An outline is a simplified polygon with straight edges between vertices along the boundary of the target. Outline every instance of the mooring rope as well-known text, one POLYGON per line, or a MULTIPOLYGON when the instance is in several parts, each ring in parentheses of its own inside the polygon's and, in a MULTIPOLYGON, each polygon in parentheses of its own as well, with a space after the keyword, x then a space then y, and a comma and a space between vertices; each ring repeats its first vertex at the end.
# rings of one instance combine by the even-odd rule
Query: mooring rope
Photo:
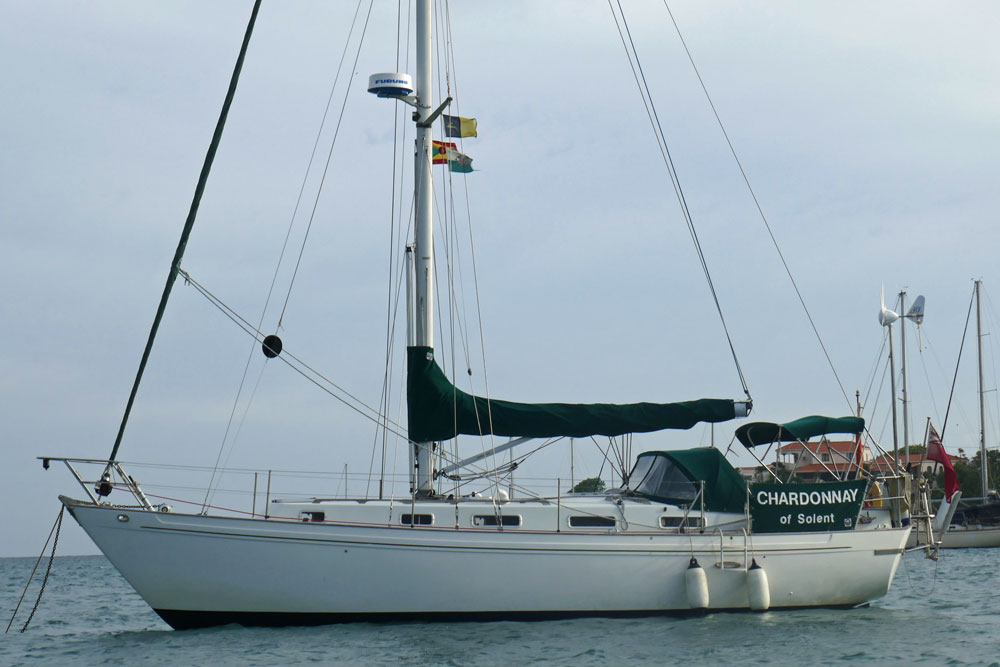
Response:
POLYGON ((39 606, 41 598, 50 574, 58 542, 65 505, 60 508, 59 513, 32 571, 5 631, 5 635, 9 631, 18 612, 48 545, 54 534, 55 538, 53 542, 52 549, 46 571, 36 600, 28 618, 20 630, 20 633, 24 633, 28 627, 39 606))

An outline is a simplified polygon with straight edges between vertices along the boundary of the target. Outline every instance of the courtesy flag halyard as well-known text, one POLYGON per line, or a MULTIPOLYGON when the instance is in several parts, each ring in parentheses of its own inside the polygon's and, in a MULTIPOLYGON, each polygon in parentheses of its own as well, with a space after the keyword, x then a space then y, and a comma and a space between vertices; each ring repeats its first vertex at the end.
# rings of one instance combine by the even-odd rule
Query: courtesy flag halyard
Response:
POLYGON ((472 158, 459 152, 455 149, 449 149, 447 153, 449 167, 449 171, 457 173, 469 173, 473 171, 472 164, 472 158))
POLYGON ((452 137, 463 138, 472 137, 477 137, 477 120, 474 118, 467 118, 456 116, 442 115, 444 127, 445 137, 452 137))
POLYGON ((457 150, 457 145, 454 143, 439 142, 441 141, 433 141, 432 160, 432 164, 445 164, 449 162, 449 156, 450 151, 457 150))
POLYGON ((945 451, 940 437, 932 425, 929 424, 929 432, 926 458, 939 463, 944 467, 945 483, 945 500, 950 503, 954 494, 959 488, 957 476, 949 456, 945 451))

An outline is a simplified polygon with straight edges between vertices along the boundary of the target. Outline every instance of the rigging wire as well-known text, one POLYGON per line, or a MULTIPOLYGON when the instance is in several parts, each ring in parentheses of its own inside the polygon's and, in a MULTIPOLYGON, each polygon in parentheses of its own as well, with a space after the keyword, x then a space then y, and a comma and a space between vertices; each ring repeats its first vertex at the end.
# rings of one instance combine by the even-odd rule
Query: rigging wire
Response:
MULTIPOLYGON (((221 464, 223 470, 227 467, 249 413, 265 372, 268 365, 266 361, 261 367, 246 404, 235 434, 230 442, 227 454, 221 464)), ((206 495, 202 510, 210 503, 217 488, 212 490, 212 484, 219 466, 220 462, 218 456, 206 491, 206 495)), ((228 435, 233 418, 233 413, 231 412, 225 433, 228 435)), ((221 456, 225 444, 225 435, 219 452, 221 456)), ((251 355, 256 347, 256 339, 251 345, 251 355)), ((221 484, 221 474, 217 483, 221 484)), ((241 379, 240 389, 242 390, 243 383, 241 379)), ((236 403, 234 403, 233 412, 236 408, 236 403)), ((245 370, 244 379, 246 374, 245 370)))
MULTIPOLYGON (((457 251, 458 240, 457 215, 455 208, 455 190, 453 173, 449 170, 447 174, 447 181, 449 188, 449 197, 450 213, 454 230, 456 252, 454 253, 458 278, 458 286, 461 292, 461 299, 458 294, 454 297, 461 308, 461 316, 457 321, 459 328, 458 334, 462 342, 466 368, 471 371, 470 345, 468 335, 468 326, 463 326, 463 322, 468 320, 466 309, 467 301, 464 290, 465 281, 462 269, 462 254, 457 251)), ((443 29, 446 43, 446 66, 445 71, 447 94, 451 95, 453 77, 455 82, 455 101, 456 115, 461 117, 461 108, 458 94, 457 75, 457 67, 454 51, 454 41, 452 37, 449 2, 445 0, 444 25, 443 29)), ((468 180, 464 177, 460 179, 466 194, 466 212, 471 231, 471 208, 468 198, 468 180)), ((457 140, 462 152, 464 152, 464 138, 459 136, 457 140)), ((444 118, 439 121, 444 125, 444 118)))
MULTIPOLYGON (((877 391, 876 390, 874 402, 870 406, 870 411, 872 415, 876 414, 877 412, 879 400, 882 394, 887 376, 888 377, 890 365, 888 357, 883 359, 882 371, 877 391)), ((873 386, 869 388, 869 393, 866 395, 864 405, 868 407, 873 386)), ((891 414, 891 411, 886 411, 890 414, 891 414)))
POLYGON ((791 282, 794 290, 814 332, 830 368, 850 409, 854 408, 833 363, 832 359, 807 306, 787 261, 778 243, 775 235, 733 144, 707 88, 667 1, 663 0, 664 5, 692 67, 715 117, 763 223, 791 282))
POLYGON ((607 447, 602 449, 601 446, 593 436, 590 436, 590 439, 602 454, 603 459, 601 467, 598 473, 598 478, 602 477, 605 463, 609 463, 611 467, 613 476, 614 463, 608 456, 613 444, 613 440, 609 437, 609 442, 607 447))
POLYGON ((918 346, 918 354, 920 361, 931 402, 935 418, 939 420, 940 415, 933 389, 933 383, 931 382, 924 355, 924 344, 925 340, 929 348, 930 342, 927 338, 926 333, 921 332, 920 343, 918 346))
POLYGON ((975 291, 973 291, 973 295, 970 301, 965 325, 960 345, 958 357, 955 368, 953 379, 943 423, 940 432, 940 438, 943 443, 951 407, 958 375, 961 358, 967 333, 972 311, 972 307, 975 301, 975 291))
MULTIPOLYGON (((300 267, 304 252, 315 218, 321 196, 331 162, 334 150, 341 126, 354 77, 349 75, 346 90, 331 143, 305 232, 278 322, 278 328, 281 328, 296 278, 300 267)), ((350 71, 355 72, 371 16, 374 0, 370 0, 367 12, 352 66, 350 71)), ((340 71, 338 66, 338 77, 340 71)))
MULTIPOLYGON (((352 21, 351 25, 322 117, 289 222, 265 301, 257 327, 258 331, 262 326, 267 313, 280 272, 309 177, 328 116, 333 98, 337 88, 346 54, 357 24, 358 15, 364 0, 359 0, 352 21)), ((215 470, 219 467, 220 461, 228 439, 234 418, 257 346, 256 339, 250 346, 240 382, 215 463, 215 470)), ((266 361, 252 393, 245 407, 240 427, 230 444, 230 456, 233 451, 238 434, 249 411, 260 380, 267 365, 266 361)), ((215 478, 214 469, 206 490, 205 504, 209 503, 209 497, 215 478)), ((285 301, 286 308, 292 287, 291 283, 285 301)), ((282 329, 280 317, 277 329, 282 329)))
MULTIPOLYGON (((461 348, 465 368, 471 377, 471 369, 469 351, 463 325, 465 319, 464 300, 459 298, 456 283, 461 287, 462 281, 459 271, 461 266, 458 248, 458 229, 453 176, 449 168, 445 173, 447 178, 441 179, 443 201, 435 201, 443 210, 442 217, 444 232, 440 239, 445 249, 444 255, 447 274, 449 331, 448 335, 451 375, 456 381, 453 385, 453 392, 457 398, 457 388, 459 348, 461 348)), ((439 33, 445 37, 438 41, 439 82, 443 82, 447 97, 451 95, 451 72, 453 64, 449 57, 452 47, 448 30, 445 26, 451 24, 447 6, 444 11, 436 12, 439 33), (445 53, 443 58, 441 54, 442 43, 445 53), (443 61, 444 68, 442 73, 440 65, 443 61)), ((491 482, 494 498, 499 487, 499 475, 495 475, 491 482)), ((459 438, 455 437, 451 441, 455 456, 459 455, 459 438)), ((457 401, 453 408, 453 418, 457 432, 457 401)), ((447 132, 442 130, 442 138, 447 138, 447 132)), ((465 149, 459 136, 459 144, 465 149)))
MULTIPOLYGON (((872 366, 865 384, 865 393, 864 406, 868 405, 871 394, 881 361, 887 365, 888 361, 883 355, 888 341, 888 334, 884 332, 879 350, 874 359, 872 366)), ((885 370, 883 371, 883 383, 884 379, 885 370)), ((881 384, 879 390, 881 392, 881 384)))
MULTIPOLYGON (((389 285, 389 298, 387 306, 387 337, 386 364, 383 379, 383 387, 380 396, 379 413, 387 415, 390 407, 389 398, 391 390, 392 356, 392 342, 395 336, 402 288, 406 280, 405 272, 406 268, 405 262, 397 262, 394 268, 390 262, 390 267, 394 272, 394 277, 390 274, 389 285), (393 281, 396 290, 393 294, 393 281)), ((373 444, 366 493, 367 499, 370 488, 373 471, 375 453, 378 446, 378 437, 382 434, 382 467, 381 476, 385 477, 385 449, 387 445, 388 431, 381 426, 377 426, 373 444)), ((378 498, 382 499, 382 482, 380 478, 380 494, 378 498)), ((406 383, 400 383, 401 389, 406 383)))
MULTIPOLYGON (((483 324, 474 239, 471 206, 467 177, 464 175, 460 180, 464 194, 468 234, 473 276, 475 301, 477 308, 476 316, 480 334, 480 343, 484 368, 484 383, 486 375, 485 343, 482 336, 483 324)), ((448 47, 447 51, 451 71, 448 84, 450 93, 453 78, 454 82, 456 115, 461 117, 461 107, 458 83, 456 60, 454 53, 454 41, 452 37, 449 0, 445 0, 447 39, 448 47)), ((465 343, 467 368, 471 368, 471 361, 470 357, 471 347, 468 338, 468 326, 462 330, 465 343)), ((464 137, 458 137, 458 142, 464 151, 464 137)), ((449 184, 453 184, 453 175, 449 170, 448 175, 449 184)), ((460 258, 459 254, 459 275, 462 276, 460 258)), ((485 393, 488 400, 489 394, 487 382, 485 393)), ((463 294, 462 304, 468 303, 463 294)), ((459 284, 464 287, 464 279, 459 284)), ((452 197, 452 205, 454 208, 454 197, 452 197)), ((450 191, 454 193, 454 185, 450 191)))
MULTIPOLYGON (((331 88, 297 197, 295 203, 279 258, 265 305, 265 311, 270 301, 279 271, 303 197, 323 132, 325 128, 333 98, 339 82, 342 69, 355 28, 363 0, 359 0, 331 88)), ((290 283, 277 328, 282 328, 282 321, 292 287, 290 283)), ((364 38, 363 33, 358 47, 359 51, 364 38)), ((298 260, 301 261, 301 249, 298 260)), ((334 148, 331 143, 331 153, 334 148)), ((303 238, 303 248, 306 243, 303 238)), ((298 261, 295 266, 298 271, 298 261)), ((334 136, 333 143, 337 142, 334 136)), ((313 221, 310 217, 310 226, 313 221)), ((341 120, 343 113, 343 107, 341 113, 341 120)), ((340 121, 338 118, 338 130, 340 121)), ((294 282, 294 274, 291 281, 294 282)), ((347 94, 345 92, 345 103, 347 94)))
MULTIPOLYGON (((397 185, 396 180, 399 137, 399 127, 400 105, 398 100, 393 109, 393 139, 391 185, 389 232, 389 261, 387 283, 385 367, 379 405, 379 412, 388 413, 389 396, 391 391, 392 341, 394 325, 393 308, 393 281, 396 270, 396 209, 397 185)), ((374 465, 374 458, 380 434, 382 436, 381 461, 379 483, 379 500, 383 499, 385 474, 387 435, 384 429, 376 428, 374 438, 369 473, 369 484, 366 488, 366 498, 370 482, 371 471, 374 465)), ((402 0, 397 0, 396 51, 395 70, 400 72, 400 43, 402 11, 402 0)), ((396 287, 398 295, 399 282, 397 278, 396 287)))
MULTIPOLYGON (((473 219, 467 178, 464 174, 460 180, 464 194, 468 236, 472 266, 477 320, 479 332, 480 351, 483 363, 483 395, 486 400, 486 415, 476 415, 477 420, 485 418, 488 424, 492 424, 492 403, 487 370, 486 348, 483 330, 482 307, 478 279, 473 229, 473 219)), ((451 28, 450 5, 449 0, 445 0, 441 19, 444 25, 440 29, 441 34, 445 35, 445 88, 449 96, 454 89, 455 116, 461 116, 460 96, 453 38, 451 28)), ((449 170, 447 174, 447 180, 442 182, 442 188, 446 187, 447 196, 445 201, 450 204, 450 209, 454 241, 450 244, 454 257, 461 257, 457 253, 457 227, 454 197, 455 190, 453 173, 449 170)), ((461 301, 463 313, 456 321, 459 327, 459 338, 463 343, 463 349, 470 382, 470 389, 474 390, 471 378, 470 346, 467 335, 469 327, 462 327, 461 323, 466 317, 464 311, 465 298, 461 301)), ((453 302, 459 299, 454 287, 454 272, 449 264, 449 274, 451 281, 449 296, 453 302)), ((461 276, 461 262, 456 260, 461 287, 465 283, 461 276)), ((480 438, 481 452, 486 452, 487 440, 480 438)), ((453 375, 457 381, 454 365, 455 354, 453 345, 452 353, 453 375)), ((495 438, 491 432, 488 441, 491 447, 495 445, 495 438)), ((464 152, 464 138, 459 136, 457 142, 464 152)), ((493 484, 495 489, 499 489, 500 481, 498 477, 493 484)), ((492 457, 494 469, 498 467, 495 453, 492 457)), ((456 336, 452 331, 452 342, 456 336)), ((455 441, 456 449, 458 442, 457 437, 455 441)))
MULTIPOLYGON (((996 361, 997 357, 993 343, 994 339, 990 335, 989 340, 990 363, 993 371, 993 384, 996 385, 997 372, 996 361)), ((986 292, 986 300, 988 320, 995 324, 997 321, 997 313, 989 294, 986 292)), ((994 400, 993 405, 997 412, 995 416, 991 413, 990 417, 995 419, 993 425, 995 434, 997 431, 997 423, 1000 423, 1000 402, 994 400)), ((982 296, 984 291, 982 283, 980 283, 980 291, 982 296)), ((996 388, 989 391, 996 392, 996 388)))
MULTIPOLYGON (((206 490, 205 504, 207 505, 221 460, 239 403, 257 344, 255 339, 250 348, 240 381, 223 436, 206 490)), ((252 394, 246 404, 243 416, 243 420, 249 411, 253 398, 252 394)), ((230 444, 230 453, 235 445, 237 437, 235 435, 230 444)), ((258 377, 257 386, 267 364, 265 362, 258 377)), ((258 326, 258 330, 262 326, 264 315, 263 311, 258 326)), ((253 393, 256 394, 256 384, 253 393)))
MULTIPOLYGON (((397 264, 396 301, 391 314, 392 320, 391 331, 394 338, 398 321, 398 314, 400 303, 400 294, 406 279, 405 273, 406 269, 405 261, 397 264)), ((407 219, 408 223, 404 233, 401 229, 403 201, 400 197, 400 204, 398 220, 400 224, 400 232, 397 238, 408 238, 414 216, 415 194, 410 200, 410 210, 407 219)), ((386 421, 391 423, 402 424, 402 413, 405 406, 405 401, 402 393, 405 389, 405 382, 400 382, 399 387, 399 394, 397 398, 397 417, 394 421, 388 418, 388 403, 385 410, 386 421)), ((369 495, 373 472, 376 442, 373 447, 366 489, 366 499, 369 495)), ((405 440, 407 448, 411 446, 408 437, 396 431, 389 431, 397 436, 396 441, 397 447, 400 439, 405 440)), ((383 379, 383 383, 391 382, 392 357, 387 363, 387 374, 383 379)), ((383 429, 381 422, 377 429, 383 429)))
MULTIPOLYGON (((397 248, 392 236, 398 239, 408 239, 415 202, 415 192, 410 199, 410 212, 405 233, 402 228, 404 201, 402 183, 405 174, 406 160, 398 161, 399 188, 397 188, 396 158, 399 145, 405 145, 407 135, 406 110, 397 103, 394 118, 394 139, 392 183, 393 196, 391 200, 392 212, 390 218, 390 258, 387 309, 387 354, 383 379, 384 406, 380 401, 380 409, 389 414, 393 372, 392 342, 395 336, 400 301, 399 294, 407 279, 404 274, 405 262, 399 261, 404 249, 397 248), (396 300, 392 302, 392 281, 396 274, 396 300), (400 124, 402 127, 402 138, 397 145, 400 124)), ((403 51, 406 65, 400 70, 400 46, 402 42, 402 3, 397 1, 397 28, 396 61, 397 71, 406 71, 409 64, 409 47, 410 31, 406 31, 406 45, 403 51)), ((389 434, 385 429, 377 428, 371 457, 365 497, 369 498, 379 431, 382 435, 383 463, 389 434)), ((399 397, 397 420, 401 424, 404 402, 399 397)), ((407 3, 408 15, 405 25, 409 26, 412 3, 407 3)), ((397 437, 393 457, 395 462, 399 441, 397 437)), ((400 383, 400 393, 406 384, 400 383)), ((407 438, 406 447, 410 446, 407 438)))
MULTIPOLYGON (((439 350, 443 369, 447 370, 450 363, 451 378, 457 378, 456 330, 458 327, 457 323, 454 267, 455 235, 454 206, 448 206, 449 202, 453 202, 453 193, 450 179, 440 179, 442 197, 438 198, 436 190, 432 193, 434 210, 442 233, 435 234, 434 270, 435 288, 439 295, 447 294, 448 328, 441 334, 447 337, 447 345, 443 344, 439 350), (444 278, 447 286, 447 292, 441 291, 439 282, 441 278, 437 263, 439 253, 435 250, 438 244, 442 245, 446 274, 444 278), (447 349, 447 357, 443 354, 447 349)), ((447 38, 434 40, 435 49, 434 60, 438 83, 445 89, 446 95, 450 95, 449 61, 442 53, 442 49, 448 49, 447 38)), ((445 10, 439 4, 435 4, 433 16, 434 30, 440 35, 447 35, 443 26, 445 10)), ((444 322, 441 299, 437 299, 438 321, 444 322)), ((453 404, 453 426, 457 428, 457 399, 453 404)), ((458 437, 450 439, 457 457, 458 447, 458 437)), ((445 443, 440 443, 439 458, 445 449, 445 443)), ((453 395, 457 397, 457 388, 453 384, 453 395)), ((435 168, 432 162, 429 169, 435 168)))
POLYGON ((905 316, 904 301, 905 289, 898 294, 893 309, 900 314, 900 339, 901 343, 900 358, 901 362, 899 371, 901 394, 899 401, 902 408, 899 417, 902 424, 901 435, 904 447, 908 448, 909 444, 904 436, 912 431, 912 425, 907 405, 911 403, 909 393, 909 377, 906 373, 906 363, 907 357, 904 353, 906 348, 905 339, 906 328, 902 321, 905 316), (903 380, 907 381, 904 385, 903 380))
MULTIPOLYGON (((940 372, 946 376, 951 374, 951 362, 946 369, 931 338, 925 333, 924 337, 932 354, 933 359, 940 372)), ((959 402, 953 405, 962 423, 969 423, 976 420, 971 419, 966 406, 963 402, 959 402)))
POLYGON ((705 277, 725 334, 743 390, 748 400, 752 400, 748 386, 731 337, 696 229, 660 122, 641 64, 620 0, 614 0, 619 8, 617 14, 611 0, 607 0, 625 50, 648 115, 673 187, 705 277))
MULTIPOLYGON (((336 399, 368 419, 387 428, 404 438, 403 427, 393 421, 319 372, 284 348, 277 358, 311 382, 336 399), (344 395, 342 396, 333 391, 330 387, 344 395), (390 428, 390 424, 396 428, 390 428)), ((213 305, 245 332, 259 341, 263 340, 264 334, 192 277, 185 270, 180 270, 180 275, 213 305)))
POLYGON ((236 93, 238 83, 260 6, 262 0, 255 0, 218 120, 204 160, 189 210, 171 265, 151 328, 113 447, 108 459, 108 473, 112 462, 116 459, 136 396, 174 283, 179 272, 182 259, 193 227, 208 178, 222 137, 229 111, 236 93))
MULTIPOLYGON (((504 463, 496 467, 484 467, 474 462, 464 465, 463 467, 470 470, 475 473, 475 478, 482 479, 495 474, 496 470, 503 470, 509 468, 511 463, 504 463)), ((535 453, 564 439, 566 436, 557 436, 555 437, 546 439, 538 446, 515 457, 518 465, 535 453)), ((458 457, 450 458, 448 454, 442 457, 445 463, 454 464, 458 462, 458 457)), ((449 479, 472 479, 458 474, 454 475, 446 474, 449 479)))

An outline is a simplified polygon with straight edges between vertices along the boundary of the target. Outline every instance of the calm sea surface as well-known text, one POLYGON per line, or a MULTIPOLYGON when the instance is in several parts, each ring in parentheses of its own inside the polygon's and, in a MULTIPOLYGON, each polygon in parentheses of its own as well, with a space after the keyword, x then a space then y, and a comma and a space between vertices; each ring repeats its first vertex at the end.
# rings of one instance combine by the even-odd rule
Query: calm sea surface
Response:
MULTIPOLYGON (((40 607, 26 633, 18 633, 38 594, 35 580, 9 633, 0 638, 0 665, 210 665, 377 664, 447 665, 746 664, 791 665, 863 663, 871 664, 1000 665, 1000 549, 996 550, 946 551, 937 565, 915 553, 905 557, 889 595, 866 609, 789 611, 754 614, 718 614, 695 618, 593 619, 539 622, 356 624, 303 628, 260 629, 235 626, 179 632, 169 630, 102 556, 56 558, 40 607)), ((34 558, 0 558, 0 611, 5 628, 34 563, 34 558)))

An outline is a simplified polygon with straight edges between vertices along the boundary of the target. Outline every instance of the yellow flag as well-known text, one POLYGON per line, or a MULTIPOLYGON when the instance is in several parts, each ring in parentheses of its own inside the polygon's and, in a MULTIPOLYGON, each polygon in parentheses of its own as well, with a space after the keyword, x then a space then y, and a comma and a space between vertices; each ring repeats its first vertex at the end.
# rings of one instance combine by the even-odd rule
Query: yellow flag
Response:
POLYGON ((467 118, 455 116, 442 115, 446 137, 456 137, 460 138, 473 137, 477 137, 477 120, 474 118, 467 118))

